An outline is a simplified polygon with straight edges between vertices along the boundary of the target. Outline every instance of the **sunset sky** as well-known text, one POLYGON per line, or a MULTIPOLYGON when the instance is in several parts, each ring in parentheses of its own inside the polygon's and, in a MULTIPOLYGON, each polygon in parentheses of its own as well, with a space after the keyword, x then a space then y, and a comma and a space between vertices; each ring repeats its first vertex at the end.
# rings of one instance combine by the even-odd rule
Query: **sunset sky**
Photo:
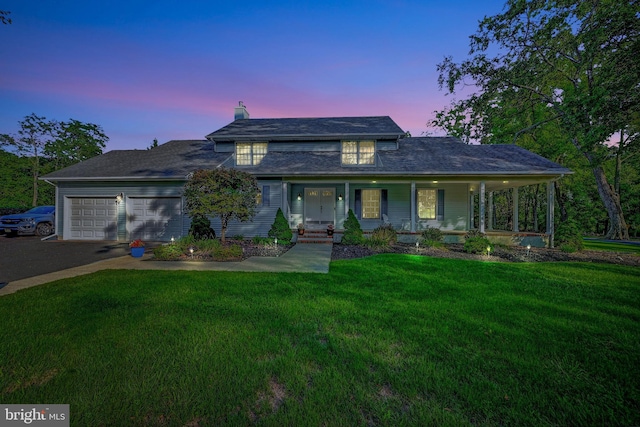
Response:
POLYGON ((501 12, 504 0, 455 0, 281 1, 145 1, 12 0, 0 2, 0 9, 11 11, 12 25, 0 25, 0 133, 16 133, 19 121, 31 113, 57 120, 75 119, 101 125, 110 139, 106 149, 146 149, 156 137, 160 143, 173 139, 199 139, 233 120, 233 107, 243 100, 252 118, 282 117, 391 116, 401 128, 415 136, 436 131, 427 127, 434 110, 441 109, 453 100, 438 89, 436 65, 448 54, 461 61, 468 52, 468 42, 483 17, 501 12))

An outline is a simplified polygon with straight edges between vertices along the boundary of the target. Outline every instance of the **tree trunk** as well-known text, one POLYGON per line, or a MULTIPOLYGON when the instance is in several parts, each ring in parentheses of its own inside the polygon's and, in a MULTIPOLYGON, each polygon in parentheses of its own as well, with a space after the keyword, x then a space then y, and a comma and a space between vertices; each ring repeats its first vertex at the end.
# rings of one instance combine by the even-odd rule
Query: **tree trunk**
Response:
POLYGON ((534 202, 533 209, 533 231, 537 233, 539 229, 538 218, 539 196, 540 184, 537 184, 536 186, 534 202))
POLYGON ((624 215, 621 207, 619 195, 615 190, 608 182, 604 170, 600 167, 593 168, 593 170, 599 194, 607 211, 609 220, 609 226, 605 238, 616 240, 629 240, 628 228, 624 219, 624 215))

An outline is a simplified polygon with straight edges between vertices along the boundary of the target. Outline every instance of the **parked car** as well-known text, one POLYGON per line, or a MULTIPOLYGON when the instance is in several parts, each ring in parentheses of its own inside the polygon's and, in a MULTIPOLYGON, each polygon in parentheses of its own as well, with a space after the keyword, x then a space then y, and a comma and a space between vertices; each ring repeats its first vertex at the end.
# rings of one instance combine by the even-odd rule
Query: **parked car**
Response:
POLYGON ((39 206, 20 214, 7 215, 0 217, 0 229, 4 230, 4 233, 8 235, 25 234, 35 234, 41 236, 48 236, 54 232, 54 220, 55 206, 39 206))

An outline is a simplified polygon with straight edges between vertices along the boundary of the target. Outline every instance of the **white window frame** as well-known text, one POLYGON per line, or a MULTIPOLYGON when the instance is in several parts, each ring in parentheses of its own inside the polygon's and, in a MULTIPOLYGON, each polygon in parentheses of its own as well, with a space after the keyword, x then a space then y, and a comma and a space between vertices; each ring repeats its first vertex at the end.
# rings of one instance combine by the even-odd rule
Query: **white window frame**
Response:
POLYGON ((236 166, 252 166, 259 165, 268 152, 268 143, 264 142, 237 142, 235 148, 236 158, 235 160, 236 166), (241 152, 242 149, 247 149, 247 152, 241 152))
POLYGON ((361 189, 361 217, 363 220, 368 219, 380 219, 381 217, 382 202, 381 201, 381 189, 361 189))
POLYGON ((376 147, 376 142, 373 140, 343 140, 341 147, 341 161, 342 165, 353 166, 371 166, 375 165, 376 147), (371 148, 367 146, 371 144, 371 148))
POLYGON ((417 213, 418 219, 423 220, 434 220, 437 218, 438 208, 438 189, 434 188, 418 188, 416 197, 417 209, 417 213), (423 194, 424 200, 421 200, 421 193, 423 194), (433 216, 429 216, 429 215, 431 211, 433 212, 433 216), (423 213, 428 216, 422 216, 423 213))

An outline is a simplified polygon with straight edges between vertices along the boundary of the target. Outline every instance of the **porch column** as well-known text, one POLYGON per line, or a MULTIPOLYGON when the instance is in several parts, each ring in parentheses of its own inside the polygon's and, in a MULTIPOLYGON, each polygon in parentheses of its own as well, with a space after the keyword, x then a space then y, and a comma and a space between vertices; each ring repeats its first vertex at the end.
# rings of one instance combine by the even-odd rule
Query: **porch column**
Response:
POLYGON ((485 233, 485 213, 486 207, 485 203, 486 189, 486 185, 484 181, 481 181, 480 185, 480 189, 479 212, 479 233, 485 233))
POLYGON ((494 218, 494 213, 493 198, 494 192, 490 191, 488 195, 488 220, 487 229, 489 230, 493 230, 494 218))
POLYGON ((349 202, 350 198, 349 197, 350 192, 349 187, 349 182, 345 182, 344 184, 345 188, 344 201, 344 211, 345 219, 347 218, 350 204, 349 202))
POLYGON ((518 232, 519 230, 519 192, 517 187, 513 187, 513 232, 518 232))
POLYGON ((416 210, 417 212, 416 205, 416 184, 413 180, 411 183, 410 206, 410 230, 412 233, 416 231, 416 210))
POLYGON ((468 229, 470 230, 474 228, 475 228, 474 220, 474 216, 475 212, 474 213, 475 197, 475 193, 472 191, 470 191, 469 200, 469 220, 468 229))
POLYGON ((555 232, 554 223, 554 188, 555 186, 553 181, 549 181, 547 184, 547 213, 546 218, 547 226, 546 230, 549 240, 549 247, 552 248, 554 247, 554 230, 555 232))
POLYGON ((287 218, 289 218, 290 212, 289 206, 288 189, 288 182, 284 181, 283 180, 281 187, 282 194, 281 199, 281 205, 280 207, 287 218))

